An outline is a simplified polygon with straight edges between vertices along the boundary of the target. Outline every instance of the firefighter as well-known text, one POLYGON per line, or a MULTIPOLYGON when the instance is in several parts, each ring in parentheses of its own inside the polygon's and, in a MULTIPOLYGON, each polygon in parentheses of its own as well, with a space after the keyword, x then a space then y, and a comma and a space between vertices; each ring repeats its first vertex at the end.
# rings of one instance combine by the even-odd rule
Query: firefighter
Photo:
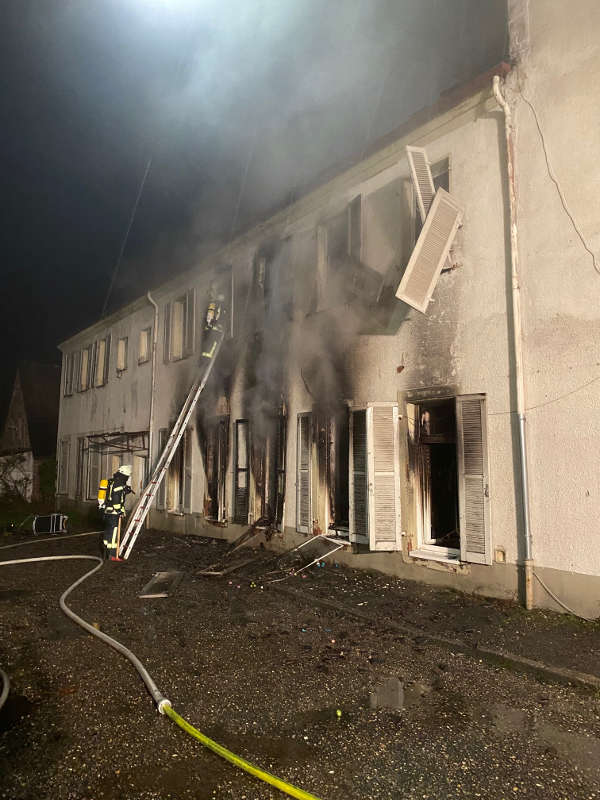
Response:
POLYGON ((105 525, 103 536, 103 558, 117 561, 118 531, 119 519, 125 517, 125 497, 133 491, 130 484, 131 482, 132 466, 124 465, 117 470, 109 481, 106 491, 106 497, 102 509, 104 515, 105 525))
POLYGON ((208 305, 203 332, 201 359, 201 364, 207 365, 215 355, 218 347, 219 341, 223 338, 224 296, 222 293, 217 293, 211 286, 211 294, 212 298, 208 305))

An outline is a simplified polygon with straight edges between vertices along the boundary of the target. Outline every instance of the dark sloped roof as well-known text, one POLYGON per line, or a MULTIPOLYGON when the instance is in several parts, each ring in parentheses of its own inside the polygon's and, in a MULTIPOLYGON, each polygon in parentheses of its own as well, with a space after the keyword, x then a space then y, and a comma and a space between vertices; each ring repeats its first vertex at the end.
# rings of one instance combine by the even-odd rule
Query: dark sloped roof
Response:
POLYGON ((19 371, 27 416, 29 431, 33 454, 37 457, 53 455, 56 451, 56 439, 57 435, 60 392, 60 366, 53 364, 44 364, 32 362, 24 362, 18 367, 19 371))

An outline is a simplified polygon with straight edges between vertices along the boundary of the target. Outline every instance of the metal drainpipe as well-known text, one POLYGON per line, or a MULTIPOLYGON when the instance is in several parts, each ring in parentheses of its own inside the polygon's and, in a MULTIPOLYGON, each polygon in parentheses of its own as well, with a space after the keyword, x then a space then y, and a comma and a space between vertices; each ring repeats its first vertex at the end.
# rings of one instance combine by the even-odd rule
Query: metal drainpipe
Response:
POLYGON ((153 443, 154 415, 155 393, 156 348, 158 335, 158 306, 148 291, 147 298, 154 308, 154 322, 153 327, 152 350, 151 383, 150 409, 149 414, 149 430, 148 445, 149 455, 148 468, 149 474, 151 474, 153 461, 153 443))
POLYGON ((523 502, 523 512, 525 555, 524 561, 525 579, 525 605, 528 610, 533 609, 533 566, 531 536, 529 520, 529 500, 526 444, 523 357, 522 346, 522 322, 521 317, 518 248, 517 204, 516 199, 514 155, 514 129, 510 106, 500 90, 500 77, 496 75, 493 79, 493 91, 498 104, 502 107, 504 114, 507 157, 507 178, 509 193, 511 248, 512 301, 513 317, 513 333, 517 398, 517 410, 519 425, 519 436, 522 498, 523 502))

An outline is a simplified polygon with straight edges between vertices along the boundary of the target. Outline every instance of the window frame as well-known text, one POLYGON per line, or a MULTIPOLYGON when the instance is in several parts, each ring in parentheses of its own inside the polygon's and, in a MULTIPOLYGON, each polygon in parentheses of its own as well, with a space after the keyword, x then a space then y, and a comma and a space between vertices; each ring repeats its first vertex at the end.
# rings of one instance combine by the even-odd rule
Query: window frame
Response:
POLYGON ((151 357, 152 343, 152 335, 153 325, 140 330, 138 340, 138 365, 144 364, 149 362, 151 357), (146 356, 142 358, 141 351, 141 345, 142 337, 145 333, 146 337, 146 356))
POLYGON ((117 339, 116 364, 116 372, 120 375, 128 369, 128 336, 122 336, 117 339), (124 366, 120 366, 121 362, 121 349, 123 353, 124 366))

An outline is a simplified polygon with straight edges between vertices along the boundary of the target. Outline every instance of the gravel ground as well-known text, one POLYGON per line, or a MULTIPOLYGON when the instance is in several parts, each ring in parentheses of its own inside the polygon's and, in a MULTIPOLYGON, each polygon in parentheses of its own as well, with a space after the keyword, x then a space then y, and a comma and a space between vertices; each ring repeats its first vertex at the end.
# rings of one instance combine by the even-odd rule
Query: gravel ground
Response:
MULTIPOLYGON (((133 649, 177 711, 195 726, 235 752, 325 800, 363 798, 600 798, 600 697, 570 687, 551 684, 400 634, 387 620, 405 620, 418 627, 503 646, 541 660, 546 655, 575 668, 593 671, 600 641, 599 627, 548 614, 526 615, 517 608, 329 565, 269 587, 263 576, 274 566, 267 553, 238 573, 220 578, 199 577, 197 570, 220 559, 226 546, 206 539, 150 533, 142 536, 130 563, 106 565, 71 596, 70 607, 133 649), (174 597, 141 601, 137 595, 156 570, 180 568, 185 575, 174 597), (374 623, 275 592, 279 585, 370 611, 374 623)), ((58 595, 86 569, 83 561, 4 567, 0 571, 0 662, 12 679, 11 695, 0 715, 0 798, 86 800, 102 798, 229 798, 253 800, 283 796, 216 757, 157 712, 133 668, 122 657, 74 625, 58 609, 58 595)), ((1 558, 96 551, 95 536, 0 551, 1 558)))

